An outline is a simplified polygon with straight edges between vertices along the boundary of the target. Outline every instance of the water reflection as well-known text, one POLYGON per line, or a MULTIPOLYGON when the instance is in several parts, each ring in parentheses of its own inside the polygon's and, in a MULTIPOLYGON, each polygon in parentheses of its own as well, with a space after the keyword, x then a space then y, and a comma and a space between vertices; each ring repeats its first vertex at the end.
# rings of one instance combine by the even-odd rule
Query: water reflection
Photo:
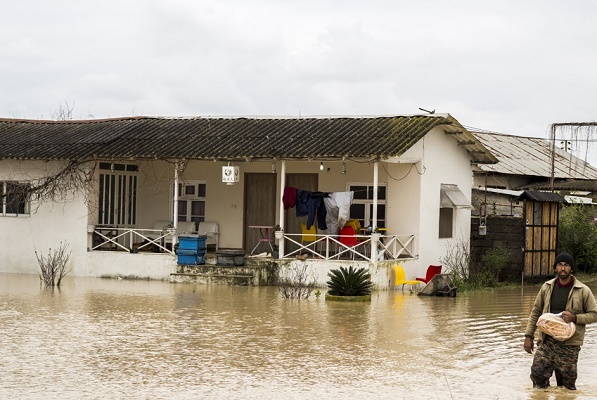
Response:
POLYGON ((0 398, 45 399, 115 398, 126 399, 268 398, 301 399, 312 397, 330 399, 360 398, 389 399, 597 399, 597 385, 592 377, 597 373, 597 329, 589 326, 579 362, 578 392, 555 389, 533 391, 528 376, 532 357, 522 350, 524 326, 538 287, 466 294, 459 293, 457 297, 422 297, 399 291, 374 293, 371 304, 326 302, 323 297, 297 301, 284 300, 274 288, 257 288, 171 284, 163 282, 67 278, 59 291, 40 288, 38 277, 7 274, 0 278, 0 398))

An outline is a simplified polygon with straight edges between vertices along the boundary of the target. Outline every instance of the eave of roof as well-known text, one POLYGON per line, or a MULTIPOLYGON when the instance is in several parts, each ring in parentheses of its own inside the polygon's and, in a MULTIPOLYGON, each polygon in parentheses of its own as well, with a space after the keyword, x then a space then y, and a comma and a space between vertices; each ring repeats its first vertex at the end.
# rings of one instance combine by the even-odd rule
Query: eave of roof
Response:
POLYGON ((381 160, 401 155, 434 128, 440 126, 466 147, 475 163, 493 162, 498 161, 487 149, 478 143, 472 143, 473 136, 449 114, 430 115, 405 115, 369 117, 178 117, 129 117, 95 120, 52 121, 34 120, 0 119, 0 159, 97 159, 118 158, 141 159, 209 159, 228 160, 279 159, 336 159, 343 158, 381 160))

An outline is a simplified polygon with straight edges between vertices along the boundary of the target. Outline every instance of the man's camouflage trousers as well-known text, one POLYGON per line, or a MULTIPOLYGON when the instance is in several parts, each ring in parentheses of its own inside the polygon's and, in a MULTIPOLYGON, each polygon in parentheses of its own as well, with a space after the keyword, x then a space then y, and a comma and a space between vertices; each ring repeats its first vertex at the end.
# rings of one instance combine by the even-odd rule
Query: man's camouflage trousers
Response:
POLYGON ((534 355, 533 363, 531 367, 531 379, 535 388, 545 388, 549 386, 549 380, 555 370, 556 381, 558 386, 564 386, 569 389, 576 390, 575 384, 577 377, 577 363, 580 350, 580 346, 563 345, 565 343, 557 340, 546 334, 545 339, 538 347, 534 355))

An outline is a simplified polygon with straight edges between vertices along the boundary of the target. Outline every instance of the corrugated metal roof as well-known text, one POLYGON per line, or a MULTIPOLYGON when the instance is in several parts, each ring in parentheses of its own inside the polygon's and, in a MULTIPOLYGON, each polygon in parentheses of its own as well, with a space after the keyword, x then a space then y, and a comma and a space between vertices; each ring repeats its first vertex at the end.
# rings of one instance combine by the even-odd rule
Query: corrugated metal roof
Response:
POLYGON ((528 199, 541 202, 561 202, 566 203, 566 199, 557 193, 548 192, 532 191, 525 191, 514 200, 521 200, 528 199))
MULTIPOLYGON (((551 177, 552 172, 551 159, 551 142, 546 139, 515 136, 493 133, 470 131, 497 159, 499 163, 479 165, 478 168, 483 171, 505 174, 521 175, 543 177, 551 177)), ((597 169, 586 162, 556 147, 554 163, 554 177, 560 179, 597 179, 597 169)))
POLYGON ((0 119, 0 159, 27 159, 152 158, 168 159, 173 158, 233 160, 242 159, 331 159, 344 157, 385 159, 401 155, 434 128, 440 126, 468 150, 474 163, 496 162, 495 157, 470 134, 461 124, 448 114, 368 117, 312 117, 290 118, 260 117, 192 117, 188 118, 134 117, 99 120, 69 121, 56 121, 0 119))

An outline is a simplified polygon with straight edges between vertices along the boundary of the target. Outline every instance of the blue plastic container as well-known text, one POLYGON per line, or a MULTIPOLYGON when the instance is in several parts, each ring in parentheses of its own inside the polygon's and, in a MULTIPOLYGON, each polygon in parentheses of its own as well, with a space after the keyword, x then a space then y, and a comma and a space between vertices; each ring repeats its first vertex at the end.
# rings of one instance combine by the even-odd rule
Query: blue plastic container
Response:
POLYGON ((179 265, 194 265, 205 264, 206 239, 206 235, 188 234, 190 235, 179 235, 179 244, 177 252, 179 265))
POLYGON ((179 245, 178 249, 189 250, 195 250, 204 252, 206 248, 206 241, 207 237, 206 235, 190 234, 184 235, 178 235, 179 245))

